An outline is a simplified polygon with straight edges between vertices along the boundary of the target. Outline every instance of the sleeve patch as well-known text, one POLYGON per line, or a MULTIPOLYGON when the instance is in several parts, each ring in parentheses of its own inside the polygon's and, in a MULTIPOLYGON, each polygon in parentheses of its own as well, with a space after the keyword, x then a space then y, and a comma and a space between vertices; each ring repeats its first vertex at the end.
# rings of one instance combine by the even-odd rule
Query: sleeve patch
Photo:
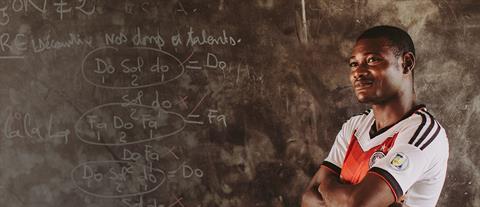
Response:
POLYGON ((390 159, 389 163, 391 168, 397 171, 403 171, 408 168, 409 164, 409 161, 408 156, 403 153, 399 152, 398 152, 390 159))

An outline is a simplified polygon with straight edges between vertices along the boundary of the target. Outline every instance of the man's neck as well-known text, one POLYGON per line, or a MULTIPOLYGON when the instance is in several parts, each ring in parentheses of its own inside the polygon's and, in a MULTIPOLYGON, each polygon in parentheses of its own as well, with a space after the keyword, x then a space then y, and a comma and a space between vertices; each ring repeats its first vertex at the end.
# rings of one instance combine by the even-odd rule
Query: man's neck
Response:
POLYGON ((376 128, 378 130, 396 123, 409 111, 415 106, 415 97, 414 95, 408 98, 400 98, 381 104, 373 104, 372 107, 374 113, 376 128))

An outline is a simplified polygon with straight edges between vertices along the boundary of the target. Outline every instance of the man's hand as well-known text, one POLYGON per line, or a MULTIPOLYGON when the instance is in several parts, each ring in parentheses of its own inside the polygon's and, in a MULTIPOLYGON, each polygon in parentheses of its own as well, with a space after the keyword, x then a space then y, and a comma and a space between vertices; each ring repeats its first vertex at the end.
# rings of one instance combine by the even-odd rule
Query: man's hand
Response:
POLYGON ((323 197, 318 189, 321 182, 327 179, 331 179, 338 180, 340 176, 332 171, 328 170, 324 167, 321 167, 316 173, 313 177, 304 193, 302 197, 301 207, 325 207, 327 206, 323 197))
POLYGON ((321 195, 318 191, 318 185, 314 185, 303 194, 302 199, 301 207, 326 207, 326 205, 321 195))

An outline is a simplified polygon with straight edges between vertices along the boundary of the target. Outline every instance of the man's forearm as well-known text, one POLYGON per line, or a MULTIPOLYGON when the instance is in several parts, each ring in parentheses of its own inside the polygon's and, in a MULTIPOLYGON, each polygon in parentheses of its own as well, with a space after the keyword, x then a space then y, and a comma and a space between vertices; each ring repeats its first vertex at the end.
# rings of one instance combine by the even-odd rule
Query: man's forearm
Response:
POLYGON ((345 207, 361 207, 365 206, 372 207, 385 207, 395 202, 395 198, 389 186, 381 179, 377 175, 368 174, 360 183, 354 185, 341 183, 338 179, 325 179, 320 184, 318 189, 324 200, 325 200, 326 206, 345 207))
POLYGON ((352 206, 352 199, 351 199, 353 195, 354 187, 353 185, 345 184, 341 183, 337 178, 331 178, 329 179, 325 179, 320 185, 318 189, 319 192, 322 196, 325 202, 326 206, 344 207, 348 207, 352 206))
POLYGON ((359 207, 368 206, 383 207, 387 206, 395 201, 395 199, 388 185, 376 175, 367 175, 362 182, 355 185, 342 183, 338 174, 336 174, 325 167, 321 167, 314 176, 302 197, 302 207, 325 207, 323 206, 332 207, 359 207))

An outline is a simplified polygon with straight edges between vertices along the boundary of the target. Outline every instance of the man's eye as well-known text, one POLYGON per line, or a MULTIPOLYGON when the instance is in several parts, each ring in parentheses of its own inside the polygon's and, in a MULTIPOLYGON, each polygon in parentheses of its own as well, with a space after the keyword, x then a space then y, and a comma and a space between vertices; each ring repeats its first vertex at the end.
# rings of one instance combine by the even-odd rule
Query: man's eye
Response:
POLYGON ((380 59, 375 57, 371 57, 367 59, 367 63, 372 63, 380 61, 380 59))
POLYGON ((349 62, 349 67, 351 68, 359 66, 357 65, 359 64, 355 62, 351 62, 350 64, 349 62))

